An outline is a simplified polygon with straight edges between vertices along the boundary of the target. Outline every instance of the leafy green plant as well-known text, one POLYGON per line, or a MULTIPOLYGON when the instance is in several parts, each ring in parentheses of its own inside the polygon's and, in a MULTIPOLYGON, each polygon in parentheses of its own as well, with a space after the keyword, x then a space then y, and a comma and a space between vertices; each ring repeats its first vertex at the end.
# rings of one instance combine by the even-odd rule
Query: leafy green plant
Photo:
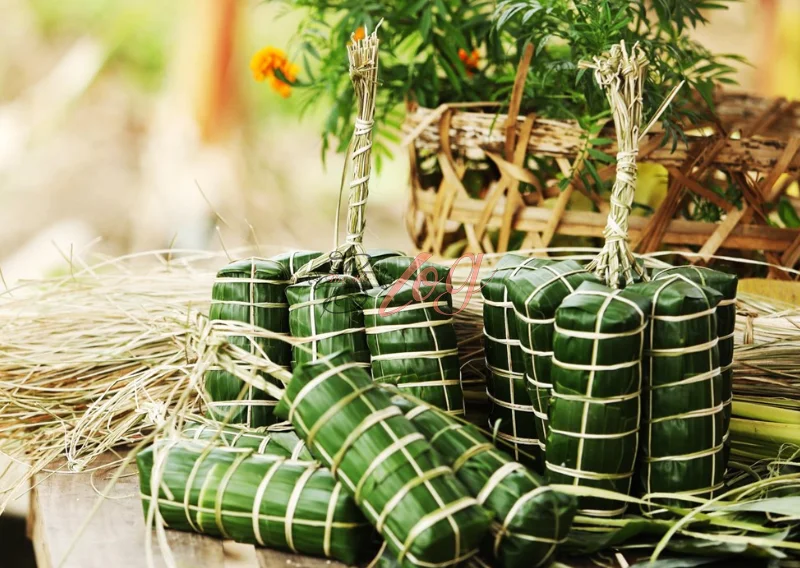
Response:
MULTIPOLYGON (((731 0, 503 0, 392 0, 274 0, 306 11, 292 55, 301 62, 305 74, 297 84, 305 89, 304 105, 328 105, 330 110, 324 123, 325 148, 335 140, 337 149, 344 150, 350 138, 354 107, 347 71, 344 46, 361 25, 371 30, 382 19, 381 85, 378 103, 378 152, 387 140, 396 140, 405 104, 433 107, 445 102, 508 101, 521 51, 530 42, 537 48, 527 79, 522 109, 553 118, 573 118, 588 128, 607 115, 607 103, 590 74, 579 71, 577 65, 622 40, 632 44, 638 41, 650 58, 651 71, 645 95, 651 113, 676 84, 685 79, 688 83, 662 118, 666 141, 676 146, 684 137, 683 125, 699 120, 697 95, 711 107, 714 84, 733 82, 731 62, 742 59, 732 55, 715 55, 687 37, 685 31, 706 23, 705 11, 725 8, 731 0), (470 56, 477 50, 477 61, 470 56)), ((598 155, 590 157, 587 169, 595 185, 600 181, 592 172, 595 162, 609 161, 598 155)))

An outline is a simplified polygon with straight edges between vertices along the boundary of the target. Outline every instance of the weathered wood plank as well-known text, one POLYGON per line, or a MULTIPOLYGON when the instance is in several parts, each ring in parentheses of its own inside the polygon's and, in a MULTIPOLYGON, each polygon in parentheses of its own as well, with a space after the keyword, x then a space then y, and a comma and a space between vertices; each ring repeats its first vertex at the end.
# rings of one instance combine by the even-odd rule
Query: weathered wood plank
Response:
POLYGON ((259 568, 346 568, 346 565, 339 562, 325 559, 301 556, 268 549, 257 548, 256 552, 259 568))
MULTIPOLYGON (((98 497, 92 486, 89 474, 57 474, 37 478, 37 484, 31 496, 30 524, 33 542, 39 568, 109 568, 141 568, 147 565, 145 547, 146 533, 139 493, 138 476, 131 475, 122 476, 111 492, 110 498, 104 501, 81 534, 77 534, 81 526, 90 515, 98 497)), ((222 568, 224 564, 222 541, 204 536, 167 530, 167 539, 178 567, 193 568, 199 566, 206 568, 222 568)), ((116 469, 111 467, 94 474, 95 486, 102 489, 116 469)), ((154 535, 153 541, 156 566, 164 566, 154 535)), ((109 464, 112 458, 103 456, 97 464, 109 464)), ((134 473, 136 468, 131 467, 129 472, 134 473)))

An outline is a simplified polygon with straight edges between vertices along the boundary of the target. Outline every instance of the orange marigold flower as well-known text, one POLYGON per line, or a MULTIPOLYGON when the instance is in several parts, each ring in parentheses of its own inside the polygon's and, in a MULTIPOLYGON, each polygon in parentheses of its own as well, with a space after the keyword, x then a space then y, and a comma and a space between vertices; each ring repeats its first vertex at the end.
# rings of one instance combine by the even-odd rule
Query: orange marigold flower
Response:
POLYGON ((290 62, 287 58, 283 50, 271 46, 267 46, 256 53, 251 59, 250 66, 254 79, 259 82, 268 81, 271 87, 283 97, 288 97, 291 93, 291 85, 296 79, 299 70, 298 66, 290 62), (279 77, 274 71, 280 71, 283 77, 279 77))
POLYGON ((458 52, 459 59, 463 62, 468 76, 472 76, 477 69, 480 61, 480 53, 476 48, 469 54, 464 48, 460 48, 458 52))
POLYGON ((366 36, 366 31, 364 26, 360 26, 362 27, 357 28, 353 34, 352 35, 352 40, 356 42, 359 41, 363 40, 366 36))

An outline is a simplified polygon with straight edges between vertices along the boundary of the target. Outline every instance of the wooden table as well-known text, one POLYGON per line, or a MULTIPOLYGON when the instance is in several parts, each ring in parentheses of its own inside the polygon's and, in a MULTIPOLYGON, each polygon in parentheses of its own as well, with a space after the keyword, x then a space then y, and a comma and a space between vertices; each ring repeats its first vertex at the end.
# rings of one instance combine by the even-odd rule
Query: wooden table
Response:
MULTIPOLYGON (((143 568, 147 566, 146 551, 146 531, 135 466, 129 466, 130 473, 121 478, 93 516, 90 515, 100 496, 92 487, 92 480, 98 491, 102 491, 116 469, 115 465, 92 474, 62 474, 37 477, 35 487, 31 494, 31 503, 28 521, 28 533, 33 542, 38 568, 143 568), (83 531, 79 529, 90 518, 83 531)), ((341 563, 289 554, 250 546, 228 543, 218 539, 189 533, 167 530, 168 542, 177 565, 182 568, 347 568, 341 563)), ((159 568, 164 566, 154 533, 153 544, 155 563, 159 568)), ((113 459, 109 456, 100 459, 96 464, 109 464, 113 459)))

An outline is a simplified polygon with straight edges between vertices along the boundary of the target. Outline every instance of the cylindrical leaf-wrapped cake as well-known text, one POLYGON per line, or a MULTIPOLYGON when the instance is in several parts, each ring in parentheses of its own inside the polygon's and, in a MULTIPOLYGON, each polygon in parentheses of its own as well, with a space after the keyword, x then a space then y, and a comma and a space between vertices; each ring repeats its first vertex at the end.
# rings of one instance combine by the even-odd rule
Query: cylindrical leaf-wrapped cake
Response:
POLYGON ((537 435, 534 411, 525 384, 525 370, 513 305, 509 298, 506 282, 519 273, 533 270, 549 262, 545 259, 527 258, 514 254, 507 254, 498 262, 490 276, 481 282, 481 291, 484 299, 483 328, 486 362, 489 373, 487 380, 487 393, 490 404, 489 418, 490 428, 497 431, 498 437, 511 444, 515 459, 533 464, 540 455, 539 441, 537 435))
POLYGON ((727 466, 730 443, 729 436, 733 394, 732 390, 733 370, 734 336, 736 317, 736 299, 738 280, 736 275, 698 266, 681 266, 655 271, 653 280, 662 280, 671 276, 680 274, 701 285, 717 291, 723 296, 716 309, 719 356, 722 382, 724 461, 727 466))
POLYGON ((546 565, 553 557, 558 545, 566 539, 576 508, 575 499, 549 488, 540 477, 496 448, 475 426, 460 422, 426 404, 396 395, 392 402, 403 409, 407 417, 426 438, 483 507, 495 514, 495 520, 482 548, 480 557, 491 566, 510 568, 534 567, 546 565))
MULTIPOLYGON (((645 392, 643 396, 643 424, 641 434, 641 464, 639 478, 641 489, 644 493, 673 493, 710 498, 721 488, 724 473, 723 438, 723 388, 719 360, 716 308, 721 298, 720 294, 681 275, 674 275, 664 279, 628 287, 651 299, 650 323, 646 334, 643 364, 645 379, 645 392)), ((687 505, 678 499, 668 500, 668 504, 687 505)))
MULTIPOLYGON (((612 290, 600 284, 585 281, 577 290, 566 298, 556 312, 552 364, 553 390, 550 411, 550 429, 546 452, 546 466, 550 482, 587 486, 629 494, 636 460, 639 426, 641 416, 642 352, 650 304, 647 298, 628 289, 612 290)), ((627 507, 619 502, 583 496, 578 504, 584 514, 609 517, 623 514, 627 507)))
POLYGON ((444 464, 424 437, 405 417, 362 367, 347 354, 339 353, 308 363, 296 369, 277 410, 278 414, 291 422, 314 456, 321 460, 343 484, 369 520, 385 540, 390 551, 403 567, 455 566, 475 555, 489 527, 491 517, 456 478, 451 468, 444 464))
POLYGON ((540 449, 545 452, 548 431, 548 409, 552 389, 551 368, 555 314, 562 301, 584 281, 598 282, 597 278, 576 261, 568 260, 540 266, 537 270, 512 273, 506 283, 509 298, 513 305, 517 331, 525 369, 525 383, 533 406, 540 449))
POLYGON ((157 506, 158 515, 169 529, 196 532, 263 546, 309 555, 321 556, 353 564, 364 557, 372 531, 352 498, 325 468, 316 462, 298 461, 270 455, 257 455, 253 449, 224 447, 189 441, 165 441, 158 442, 137 455, 141 492, 146 517, 151 506, 157 506))

